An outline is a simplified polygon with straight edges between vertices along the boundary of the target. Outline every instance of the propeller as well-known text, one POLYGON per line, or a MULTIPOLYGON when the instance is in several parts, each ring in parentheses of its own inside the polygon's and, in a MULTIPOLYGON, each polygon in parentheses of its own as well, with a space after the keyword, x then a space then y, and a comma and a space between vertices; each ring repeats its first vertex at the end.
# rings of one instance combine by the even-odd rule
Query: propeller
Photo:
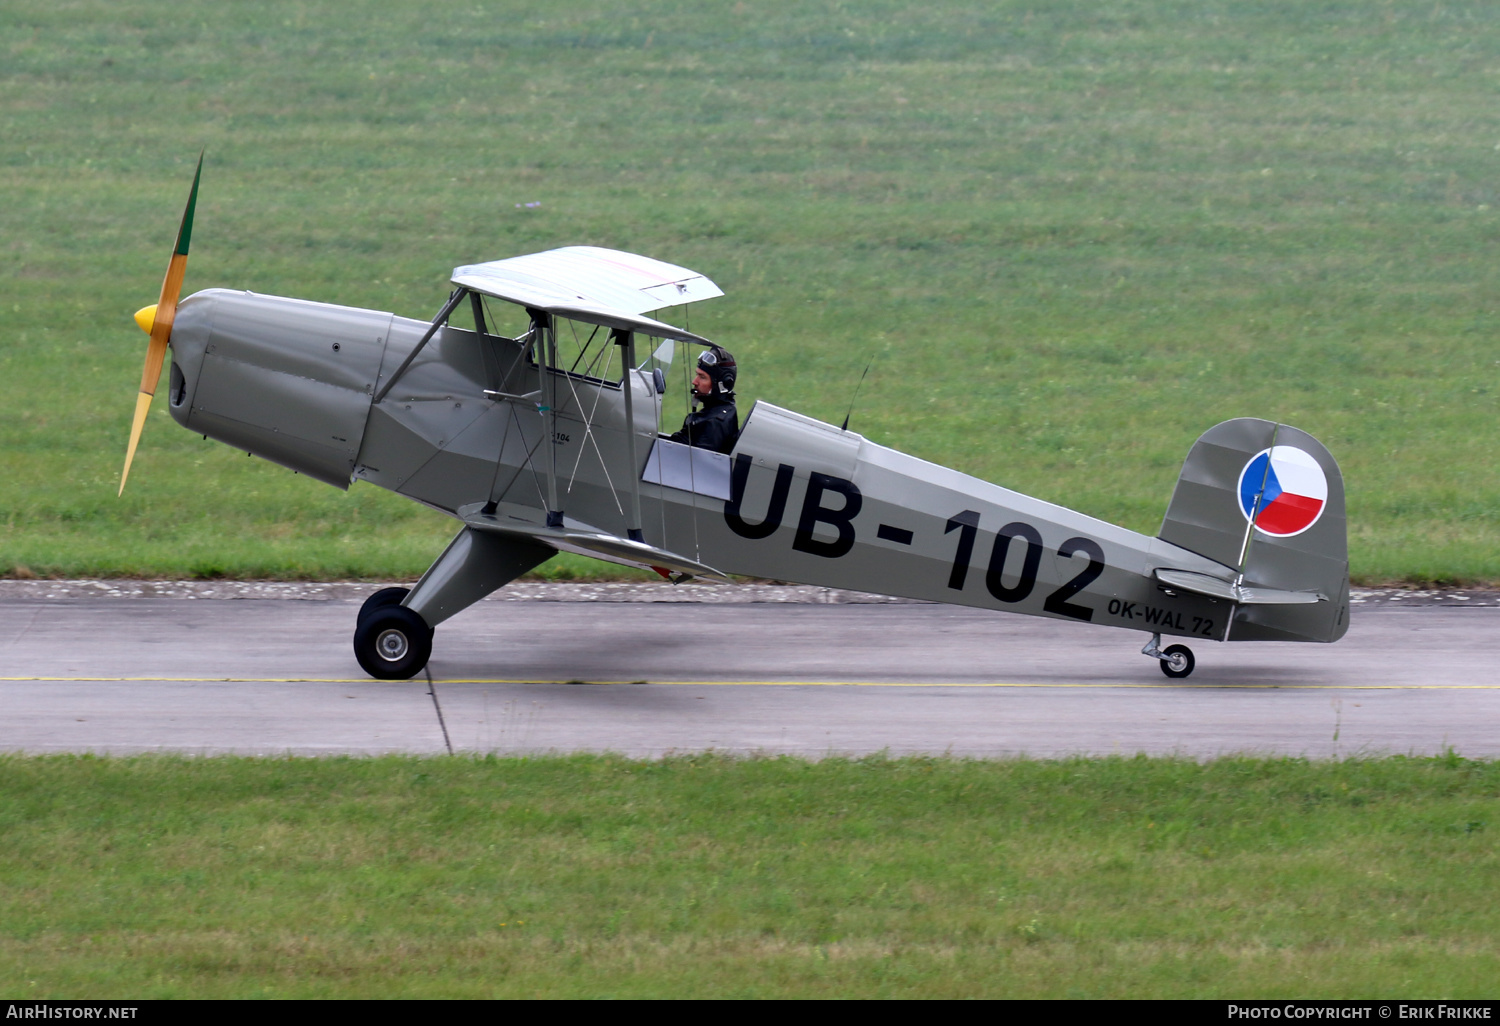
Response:
POLYGON ((201 153, 158 303, 141 309, 135 313, 135 321, 150 337, 118 495, 122 495, 128 475, 159 379, 170 338, 186 266, 203 157, 201 153))

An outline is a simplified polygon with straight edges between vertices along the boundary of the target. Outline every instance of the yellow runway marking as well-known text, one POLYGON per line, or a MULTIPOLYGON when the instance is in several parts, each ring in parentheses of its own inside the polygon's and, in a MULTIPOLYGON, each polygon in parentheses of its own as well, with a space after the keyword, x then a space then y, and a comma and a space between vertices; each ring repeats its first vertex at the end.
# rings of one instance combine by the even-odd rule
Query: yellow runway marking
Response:
MULTIPOLYGON (((449 685, 622 686, 643 684, 682 687, 848 687, 1024 689, 1161 689, 1325 690, 1500 690, 1500 685, 1420 684, 1253 684, 1172 682, 1152 683, 908 682, 758 680, 752 681, 662 681, 626 680, 603 681, 511 679, 435 679, 434 683, 449 685)), ((0 677, 0 682, 81 682, 118 683, 141 682, 172 683, 265 683, 400 684, 408 681, 379 682, 371 678, 346 678, 124 677, 33 677, 0 677)), ((424 678, 414 678, 408 682, 423 683, 424 678)))

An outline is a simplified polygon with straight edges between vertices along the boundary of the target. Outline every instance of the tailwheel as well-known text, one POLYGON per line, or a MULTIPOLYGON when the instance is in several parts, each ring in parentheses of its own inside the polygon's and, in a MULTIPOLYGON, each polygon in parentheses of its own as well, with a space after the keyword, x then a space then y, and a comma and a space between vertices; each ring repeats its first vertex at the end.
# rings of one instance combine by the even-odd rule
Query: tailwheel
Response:
POLYGON ((1172 645, 1164 649, 1160 648, 1161 634, 1156 632, 1141 650, 1142 655, 1158 660, 1162 671, 1167 677, 1175 679, 1186 678, 1193 672, 1195 661, 1193 654, 1189 648, 1183 645, 1172 645))
POLYGON ((354 635, 353 644, 355 655, 362 668, 374 678, 386 680, 408 680, 424 668, 430 656, 434 631, 418 614, 396 603, 386 603, 363 611, 354 635))
POLYGON ((1163 673, 1170 678, 1186 678, 1192 673, 1195 666, 1195 660, 1192 652, 1187 646, 1179 645, 1171 645, 1162 651, 1160 665, 1163 673))

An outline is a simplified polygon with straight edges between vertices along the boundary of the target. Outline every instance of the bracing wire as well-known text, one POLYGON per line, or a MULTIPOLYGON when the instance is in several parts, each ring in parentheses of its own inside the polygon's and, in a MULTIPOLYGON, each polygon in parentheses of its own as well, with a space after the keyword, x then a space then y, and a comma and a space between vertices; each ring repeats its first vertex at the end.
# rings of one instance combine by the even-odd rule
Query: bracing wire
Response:
MULTIPOLYGON (((530 327, 522 335, 514 339, 505 339, 517 344, 517 351, 512 358, 510 367, 503 371, 501 381, 502 389, 509 382, 517 367, 529 351, 534 329, 530 327)), ((484 305, 486 316, 491 324, 498 324, 486 301, 484 305)), ((505 336, 491 334, 491 338, 504 339, 505 336)), ((489 297, 482 297, 483 301, 489 297)))
MULTIPOLYGON (((598 333, 601 329, 600 325, 595 325, 586 342, 582 343, 579 349, 578 354, 569 370, 570 373, 576 372, 578 365, 589 352, 598 333)), ((577 331, 576 322, 568 320, 575 345, 579 345, 577 331)), ((586 366, 584 374, 588 374, 592 366, 586 366)))
MULTIPOLYGON (((498 483, 508 438, 511 419, 502 415, 501 420, 500 438, 496 450, 496 457, 494 470, 486 499, 487 503, 492 503, 498 501, 496 487, 498 483)), ((507 404, 508 409, 513 413, 513 407, 507 404)))
MULTIPOLYGON (((624 517, 624 511, 619 498, 618 492, 613 483, 608 467, 593 431, 593 423, 603 392, 603 386, 596 386, 593 406, 583 420, 584 432, 584 441, 591 445, 597 456, 612 497, 621 516, 624 517)), ((581 443, 568 481, 567 494, 571 495, 585 449, 581 443)), ((570 392, 582 413, 582 403, 577 394, 571 376, 568 380, 570 392)))
MULTIPOLYGON (((526 450, 524 466, 530 473, 537 492, 539 502, 545 508, 547 504, 546 494, 536 468, 535 453, 544 439, 545 431, 541 431, 536 442, 532 443, 526 450)), ((525 431, 518 418, 515 405, 511 403, 510 408, 511 415, 521 436, 523 447, 525 444, 525 431)), ((507 493, 514 483, 514 474, 504 489, 507 493)), ((518 466, 517 475, 521 472, 518 466)))
MULTIPOLYGON (((504 400, 508 413, 497 454, 496 468, 490 488, 489 501, 498 501, 500 496, 509 492, 523 467, 530 472, 540 502, 545 508, 546 496, 533 458, 542 438, 528 445, 525 430, 518 417, 517 404, 510 400, 504 400), (516 427, 525 456, 503 487, 499 486, 501 467, 511 425, 516 427)), ((502 390, 506 389, 514 377, 517 368, 525 358, 535 337, 533 326, 516 339, 510 339, 500 335, 490 335, 491 338, 515 343, 517 347, 509 366, 502 371, 500 385, 502 390)), ((488 297, 480 296, 488 323, 498 324, 498 320, 489 306, 488 297)))

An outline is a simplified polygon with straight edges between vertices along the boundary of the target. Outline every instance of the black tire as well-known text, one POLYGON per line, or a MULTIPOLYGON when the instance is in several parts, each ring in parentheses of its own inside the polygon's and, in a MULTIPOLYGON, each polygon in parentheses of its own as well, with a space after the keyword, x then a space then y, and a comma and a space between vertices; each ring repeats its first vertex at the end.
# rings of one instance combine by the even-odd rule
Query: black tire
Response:
POLYGON ((362 605, 357 617, 357 622, 361 622, 374 610, 381 607, 391 605, 399 605, 409 593, 410 589, 399 587, 388 587, 379 590, 369 596, 362 605))
POLYGON ((1195 666, 1195 660, 1192 652, 1188 647, 1181 645, 1172 645, 1161 651, 1163 656, 1160 660, 1161 670, 1167 677, 1176 679, 1185 678, 1192 673, 1195 666))
POLYGON ((354 653, 361 667, 374 678, 386 680, 403 680, 411 678, 424 668, 431 654, 433 630, 416 612, 398 605, 384 605, 376 608, 359 622, 353 638, 354 653))

